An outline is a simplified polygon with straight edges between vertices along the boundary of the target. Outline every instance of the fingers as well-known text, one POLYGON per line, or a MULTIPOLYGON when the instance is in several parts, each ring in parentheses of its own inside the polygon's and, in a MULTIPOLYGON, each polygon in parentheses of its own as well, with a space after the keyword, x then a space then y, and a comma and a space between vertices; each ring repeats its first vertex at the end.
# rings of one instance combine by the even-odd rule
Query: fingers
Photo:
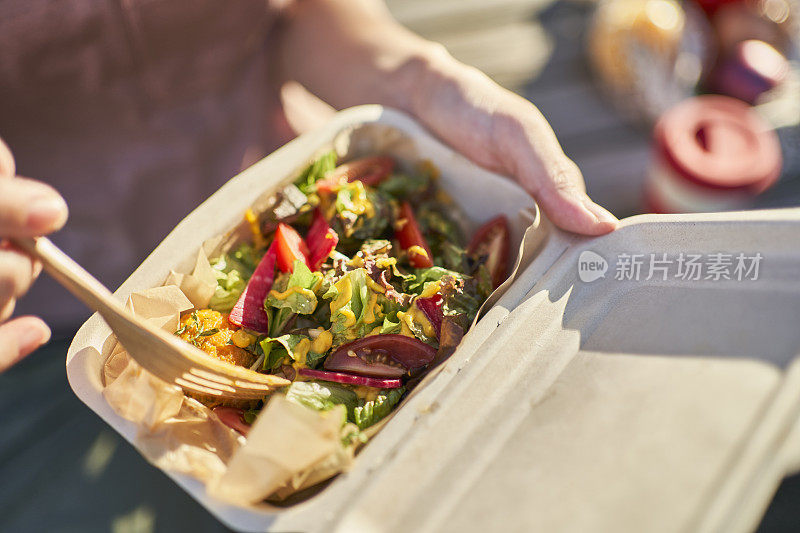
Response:
POLYGON ((524 173, 519 180, 522 186, 535 197, 539 205, 551 221, 562 229, 586 235, 600 235, 613 231, 618 225, 618 220, 608 211, 592 201, 586 193, 583 177, 577 166, 564 156, 563 161, 546 169, 542 174, 525 179, 524 173))
POLYGON ((0 138, 0 176, 15 176, 15 162, 12 153, 5 143, 0 138))
POLYGON ((68 214, 67 206, 63 199, 52 187, 40 182, 24 178, 11 177, 9 178, 0 178, 0 237, 27 237, 48 234, 61 228, 66 221, 68 214))
POLYGON ((29 288, 33 281, 39 273, 40 269, 39 263, 33 260, 28 256, 3 245, 0 249, 0 321, 8 319, 12 313, 15 300, 22 296, 29 288))
POLYGON ((499 143, 495 154, 505 168, 537 201, 539 205, 553 223, 565 230, 588 235, 600 235, 614 230, 619 222, 610 212, 593 202, 586 193, 585 182, 577 165, 565 155, 554 133, 544 117, 532 104, 515 96, 504 100, 504 110, 493 115, 493 136, 499 143))
POLYGON ((49 340, 51 333, 49 328, 41 319, 31 316, 22 316, 0 325, 0 372, 4 371, 45 343, 49 340))

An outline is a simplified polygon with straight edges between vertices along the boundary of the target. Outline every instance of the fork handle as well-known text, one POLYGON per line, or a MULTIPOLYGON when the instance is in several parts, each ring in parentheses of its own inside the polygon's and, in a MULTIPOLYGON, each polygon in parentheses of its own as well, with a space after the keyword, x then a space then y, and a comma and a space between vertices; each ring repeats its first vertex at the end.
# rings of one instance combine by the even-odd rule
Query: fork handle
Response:
POLYGON ((34 237, 32 238, 17 238, 11 239, 12 243, 30 255, 42 261, 44 270, 59 283, 90 308, 103 314, 110 313, 117 315, 125 310, 106 287, 54 244, 51 240, 45 237, 34 237))

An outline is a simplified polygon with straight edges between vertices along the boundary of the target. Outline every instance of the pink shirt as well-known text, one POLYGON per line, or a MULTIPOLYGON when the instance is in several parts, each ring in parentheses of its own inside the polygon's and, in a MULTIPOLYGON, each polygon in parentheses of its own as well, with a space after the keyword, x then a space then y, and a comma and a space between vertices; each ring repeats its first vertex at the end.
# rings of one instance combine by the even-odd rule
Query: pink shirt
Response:
MULTIPOLYGON (((0 134, 14 153, 19 174, 47 181, 58 189, 70 205, 70 220, 53 240, 112 289, 119 285, 176 223, 228 179, 292 137, 280 110, 276 91, 269 82, 268 35, 278 9, 266 0, 0 0, 0 134)), ((45 275, 17 306, 18 311, 43 316, 55 329, 65 331, 78 325, 89 312, 45 275)))

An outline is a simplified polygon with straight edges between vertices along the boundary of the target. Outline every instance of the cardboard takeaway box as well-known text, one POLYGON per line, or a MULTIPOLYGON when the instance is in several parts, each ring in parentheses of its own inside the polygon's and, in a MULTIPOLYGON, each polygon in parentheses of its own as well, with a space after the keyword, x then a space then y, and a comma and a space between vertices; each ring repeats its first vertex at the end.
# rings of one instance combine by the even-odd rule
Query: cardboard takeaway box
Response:
MULTIPOLYGON (((437 141, 407 116, 375 105, 342 111, 322 130, 300 137, 235 178, 181 222, 116 292, 123 301, 131 292, 161 285, 170 269, 188 273, 202 243, 235 227, 258 193, 267 193, 299 171, 320 149, 336 145, 340 153, 391 152, 402 160, 429 159, 441 169, 444 186, 478 223, 503 210, 515 221, 514 239, 525 249, 516 278, 471 330, 453 356, 423 383, 357 456, 353 467, 312 496, 287 506, 234 507, 208 497, 202 482, 167 470, 167 474, 223 523, 242 531, 462 531, 748 531, 754 529, 783 475, 800 469, 800 365, 794 360, 800 349, 800 209, 739 213, 631 217, 615 233, 595 239, 567 235, 540 219, 527 197, 512 183, 476 167, 437 141), (520 227, 535 222, 524 237, 520 227)), ((100 373, 109 330, 96 314, 78 332, 67 354, 67 376, 77 396, 136 447, 138 428, 110 409, 101 394, 100 373)))

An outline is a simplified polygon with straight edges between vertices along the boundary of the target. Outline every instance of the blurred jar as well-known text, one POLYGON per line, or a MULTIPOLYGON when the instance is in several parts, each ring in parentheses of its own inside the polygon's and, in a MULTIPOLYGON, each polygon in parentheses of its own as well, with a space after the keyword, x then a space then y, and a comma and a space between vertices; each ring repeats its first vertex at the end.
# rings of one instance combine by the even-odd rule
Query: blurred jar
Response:
POLYGON ((764 94, 774 90, 786 80, 790 71, 789 61, 776 49, 766 42, 757 40, 746 40, 736 44, 727 54, 720 58, 705 84, 709 92, 731 96, 754 105, 764 94))
POLYGON ((724 211, 746 207, 753 197, 770 187, 781 173, 782 158, 779 141, 771 126, 744 102, 727 96, 707 95, 688 99, 669 110, 658 121, 654 130, 654 150, 646 184, 645 199, 646 207, 650 212, 671 213, 724 211))
POLYGON ((708 52, 708 33, 704 17, 696 10, 687 10, 674 0, 604 0, 597 7, 589 37, 589 56, 593 67, 605 88, 620 109, 635 117, 654 120, 664 111, 692 94, 701 74, 708 52))
POLYGON ((723 55, 731 52, 737 44, 749 40, 756 40, 768 43, 784 55, 791 57, 796 54, 798 49, 800 6, 797 0, 741 0, 731 1, 695 0, 708 12, 714 31, 717 47, 723 55))

